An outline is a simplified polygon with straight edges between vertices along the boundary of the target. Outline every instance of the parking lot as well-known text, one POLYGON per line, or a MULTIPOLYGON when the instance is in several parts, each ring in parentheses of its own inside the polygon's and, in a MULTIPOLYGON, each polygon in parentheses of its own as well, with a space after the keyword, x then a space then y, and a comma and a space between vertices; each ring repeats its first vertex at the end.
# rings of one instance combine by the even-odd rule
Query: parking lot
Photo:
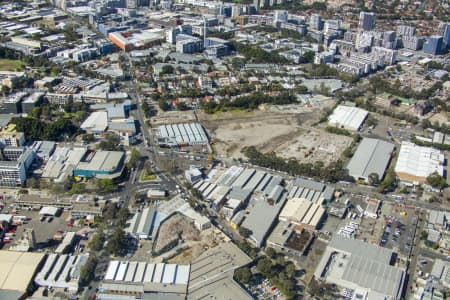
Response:
POLYGON ((418 219, 418 216, 415 209, 405 207, 404 205, 400 204, 383 203, 382 211, 380 221, 383 225, 384 229, 382 236, 380 240, 380 245, 392 249, 405 256, 408 256, 413 246, 413 241, 414 229, 418 219))
POLYGON ((254 299, 263 300, 273 300, 278 299, 280 300, 285 299, 284 295, 276 287, 272 285, 268 279, 261 278, 261 280, 259 284, 253 285, 247 287, 247 292, 252 295, 254 299))
MULTIPOLYGON (((27 220, 23 224, 10 227, 11 234, 9 236, 10 242, 5 244, 2 248, 7 249, 17 241, 21 239, 23 235, 24 229, 33 229, 36 241, 36 247, 41 249, 47 247, 56 247, 58 241, 53 240, 55 236, 59 236, 62 240, 64 233, 72 231, 77 232, 83 229, 87 232, 92 231, 88 227, 84 227, 84 225, 79 225, 75 222, 72 226, 68 226, 69 216, 69 211, 63 211, 60 215, 52 217, 43 217, 39 215, 39 211, 23 209, 17 209, 9 202, 0 212, 1 213, 12 212, 13 210, 16 216, 24 216, 27 220)), ((75 247, 82 252, 86 242, 84 239, 80 244, 82 244, 81 248, 79 247, 75 247)))

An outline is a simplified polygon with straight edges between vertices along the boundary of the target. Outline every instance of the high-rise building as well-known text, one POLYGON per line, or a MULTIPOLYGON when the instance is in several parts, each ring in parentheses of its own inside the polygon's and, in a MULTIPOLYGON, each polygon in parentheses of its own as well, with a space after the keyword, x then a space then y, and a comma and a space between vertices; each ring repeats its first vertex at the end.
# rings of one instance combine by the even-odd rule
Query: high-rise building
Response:
POLYGON ((397 27, 397 35, 402 36, 414 36, 416 28, 413 26, 412 26, 401 25, 397 27))
POLYGON ((438 35, 433 35, 435 36, 430 36, 423 46, 423 51, 426 53, 436 55, 441 53, 444 46, 443 39, 443 37, 438 35))
POLYGON ((310 20, 309 24, 311 29, 316 30, 322 30, 323 26, 323 22, 321 18, 321 15, 317 14, 312 14, 310 18, 310 20))
POLYGON ((279 23, 284 23, 288 21, 288 12, 284 10, 275 10, 274 13, 274 17, 273 21, 274 25, 277 25, 279 23))
POLYGON ((383 47, 390 49, 395 49, 397 45, 396 31, 385 31, 383 34, 383 47))
POLYGON ((442 22, 439 24, 438 31, 438 35, 442 36, 443 38, 443 42, 446 50, 450 48, 450 22, 442 22))
POLYGON ((325 35, 326 34, 331 34, 336 33, 340 31, 341 21, 339 20, 326 20, 324 26, 325 35))
POLYGON ((370 12, 362 12, 360 13, 359 22, 359 29, 362 30, 369 31, 374 29, 375 21, 375 14, 370 12))
POLYGON ((136 9, 137 7, 137 0, 126 0, 126 8, 129 9, 136 9))

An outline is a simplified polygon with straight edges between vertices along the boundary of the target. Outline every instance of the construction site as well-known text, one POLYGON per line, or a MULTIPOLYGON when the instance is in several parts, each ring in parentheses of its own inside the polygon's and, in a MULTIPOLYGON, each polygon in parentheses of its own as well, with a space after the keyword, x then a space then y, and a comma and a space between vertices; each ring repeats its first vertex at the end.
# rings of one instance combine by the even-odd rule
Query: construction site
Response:
POLYGON ((243 158, 244 154, 240 151, 245 147, 254 146, 260 151, 265 152, 273 151, 285 158, 293 158, 307 162, 322 161, 328 163, 337 160, 345 149, 351 144, 352 137, 340 136, 338 140, 332 134, 313 127, 323 116, 323 112, 319 109, 304 108, 305 112, 300 112, 299 106, 291 111, 287 110, 280 112, 269 110, 220 112, 212 115, 201 113, 197 114, 200 122, 209 132, 218 156, 222 158, 230 157, 237 158, 243 158))

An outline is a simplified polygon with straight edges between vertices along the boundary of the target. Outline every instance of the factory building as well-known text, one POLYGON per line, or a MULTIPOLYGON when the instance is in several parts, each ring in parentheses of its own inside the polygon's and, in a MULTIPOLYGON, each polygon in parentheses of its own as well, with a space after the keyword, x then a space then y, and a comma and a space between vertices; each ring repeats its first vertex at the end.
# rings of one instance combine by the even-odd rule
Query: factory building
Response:
POLYGON ((391 158, 392 153, 395 149, 395 145, 391 143, 376 139, 368 138, 364 138, 358 147, 355 153, 347 166, 350 176, 354 177, 357 181, 361 179, 367 181, 370 175, 374 173, 378 175, 379 180, 382 180, 391 158))
POLYGON ((401 181, 417 184, 426 182, 426 178, 430 175, 435 172, 442 176, 444 175, 444 165, 445 157, 439 150, 429 147, 422 147, 410 142, 402 142, 399 154, 395 168, 395 172, 401 181))
POLYGON ((155 225, 155 221, 157 213, 156 211, 150 208, 145 208, 140 212, 136 213, 128 223, 125 230, 128 234, 137 239, 150 239, 153 235, 155 225))
POLYGON ((178 146, 182 146, 203 145, 208 144, 209 140, 207 135, 203 127, 198 123, 179 123, 181 124, 162 125, 158 127, 159 137, 157 141, 160 146, 173 147, 178 146))
POLYGON ((147 296, 145 295, 170 299, 178 299, 178 297, 185 297, 187 292, 187 287, 189 279, 190 265, 184 265, 157 263, 157 264, 142 262, 114 261, 113 259, 109 264, 104 278, 97 295, 99 299, 111 299, 126 294, 131 299, 143 299, 147 296))
POLYGON ((281 221, 290 222, 296 225, 301 225, 309 229, 313 230, 317 229, 320 225, 322 221, 325 214, 325 209, 320 205, 303 198, 295 198, 288 200, 282 211, 280 212, 279 219, 281 221))
POLYGON ((314 273, 315 278, 330 284, 335 284, 340 287, 347 289, 347 292, 352 295, 353 299, 386 299, 397 300, 402 299, 403 287, 405 282, 406 274, 405 270, 392 265, 396 259, 396 254, 392 250, 358 240, 347 238, 338 235, 334 235, 327 247, 314 273))
POLYGON ((0 273, 0 299, 25 299, 34 290, 36 286, 33 281, 34 276, 41 266, 45 256, 43 253, 19 252, 13 251, 0 251, 0 269, 2 270, 0 273))
POLYGON ((114 179, 121 176, 125 166, 124 162, 125 160, 125 156, 124 152, 116 151, 88 151, 81 160, 78 164, 73 171, 73 176, 77 177, 90 178, 94 177, 99 178, 107 178, 114 179))
POLYGON ((71 292, 77 292, 79 287, 79 283, 80 269, 86 262, 88 258, 88 255, 80 255, 76 256, 72 255, 67 255, 49 254, 41 270, 36 276, 34 280, 38 286, 68 289, 71 292))

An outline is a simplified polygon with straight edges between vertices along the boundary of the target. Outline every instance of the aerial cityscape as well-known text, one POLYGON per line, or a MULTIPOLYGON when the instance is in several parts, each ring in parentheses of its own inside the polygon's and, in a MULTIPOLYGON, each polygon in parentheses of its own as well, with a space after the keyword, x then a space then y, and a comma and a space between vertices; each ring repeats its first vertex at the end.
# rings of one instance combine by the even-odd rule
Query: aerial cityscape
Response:
POLYGON ((0 300, 33 299, 142 300, 329 300, 439 300, 450 299, 450 4, 449 0, 77 0, 0 0, 0 300))

